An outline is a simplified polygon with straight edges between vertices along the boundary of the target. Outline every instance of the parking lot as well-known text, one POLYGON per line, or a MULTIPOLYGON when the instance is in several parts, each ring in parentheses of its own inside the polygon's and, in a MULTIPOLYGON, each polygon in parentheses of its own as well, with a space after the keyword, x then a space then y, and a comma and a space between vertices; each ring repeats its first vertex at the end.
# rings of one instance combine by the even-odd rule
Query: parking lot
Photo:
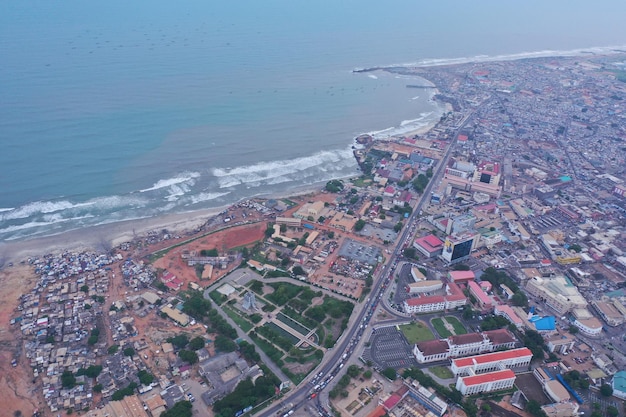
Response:
POLYGON ((391 326, 374 330, 370 339, 370 346, 363 355, 365 360, 370 360, 380 369, 392 368, 397 369, 412 367, 418 365, 412 353, 412 348, 402 333, 397 330, 395 326, 391 326))
MULTIPOLYGON (((393 298, 391 303, 401 309, 404 300, 410 298, 418 296, 416 295, 412 295, 407 292, 407 287, 409 283, 415 282, 411 274, 411 268, 414 266, 424 268, 418 264, 412 264, 408 262, 402 262, 396 270, 397 282, 396 280, 393 298)), ((425 293, 421 295, 443 295, 446 290, 442 289, 429 293, 425 293)), ((434 279, 432 271, 428 273, 427 278, 434 279)))
POLYGON ((614 397, 607 398, 602 396, 598 391, 591 389, 588 392, 588 403, 590 407, 595 403, 599 404, 601 410, 605 411, 608 406, 612 406, 618 408, 618 410, 621 408, 617 401, 616 402, 614 397))
POLYGON ((393 229, 389 229, 371 225, 367 224, 359 233, 360 235, 370 237, 375 237, 381 240, 381 241, 385 241, 394 242, 397 237, 397 233, 393 229))
POLYGON ((514 384, 525 394, 528 399, 533 399, 541 405, 548 404, 552 402, 547 396, 544 392, 541 384, 537 383, 537 380, 533 374, 534 373, 530 373, 518 374, 514 384))
POLYGON ((338 256, 372 265, 376 265, 378 263, 378 259, 381 255, 381 251, 378 247, 365 245, 350 239, 346 239, 338 252, 338 256))

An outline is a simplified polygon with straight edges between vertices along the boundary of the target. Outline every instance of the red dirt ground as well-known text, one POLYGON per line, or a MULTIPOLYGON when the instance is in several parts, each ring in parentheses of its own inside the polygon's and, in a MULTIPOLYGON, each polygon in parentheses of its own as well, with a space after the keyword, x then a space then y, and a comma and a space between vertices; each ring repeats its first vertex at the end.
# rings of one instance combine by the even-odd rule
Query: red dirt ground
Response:
POLYGON ((243 246, 250 245, 264 238, 264 233, 267 226, 265 222, 238 226, 211 234, 182 246, 174 248, 161 258, 154 262, 154 267, 164 269, 174 274, 184 282, 183 288, 186 288, 187 283, 192 282, 200 283, 204 286, 217 280, 229 272, 238 265, 229 265, 229 268, 223 270, 216 267, 213 270, 213 274, 210 280, 201 281, 197 276, 194 267, 188 266, 185 260, 181 258, 182 251, 195 251, 217 249, 220 255, 224 254, 228 251, 243 246))

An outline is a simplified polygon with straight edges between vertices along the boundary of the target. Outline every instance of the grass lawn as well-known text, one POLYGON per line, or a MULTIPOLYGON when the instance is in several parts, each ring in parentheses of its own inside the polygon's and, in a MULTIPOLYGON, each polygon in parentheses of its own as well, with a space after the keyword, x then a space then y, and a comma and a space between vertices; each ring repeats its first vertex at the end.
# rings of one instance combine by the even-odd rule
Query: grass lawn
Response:
POLYGON ((356 187, 365 187, 371 184, 373 179, 365 177, 360 177, 355 180, 351 183, 356 187))
POLYGON ((456 317, 452 316, 446 316, 445 319, 447 322, 453 326, 455 334, 459 335, 468 333, 466 329, 456 317))
POLYGON ((432 320, 431 318, 431 323, 441 338, 446 338, 453 335, 452 334, 452 333, 446 329, 442 318, 433 318, 432 320))
POLYGON ((414 344, 418 342, 430 340, 434 340, 434 335, 427 326, 420 322, 415 322, 415 323, 398 326, 410 344, 414 344))
POLYGON ((429 371, 436 376, 442 379, 449 379, 454 377, 454 375, 451 371, 451 370, 446 367, 442 366, 434 366, 436 367, 432 367, 428 368, 429 371))
POLYGON ((245 333, 249 332, 254 326, 248 321, 235 312, 232 308, 228 307, 224 307, 223 310, 245 333))

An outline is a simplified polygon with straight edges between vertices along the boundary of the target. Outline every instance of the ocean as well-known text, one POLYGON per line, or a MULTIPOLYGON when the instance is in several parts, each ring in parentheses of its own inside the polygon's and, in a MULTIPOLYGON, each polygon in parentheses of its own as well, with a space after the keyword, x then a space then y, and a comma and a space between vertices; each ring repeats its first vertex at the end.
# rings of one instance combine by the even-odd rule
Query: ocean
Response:
POLYGON ((383 137, 428 125, 440 117, 442 109, 430 99, 430 91, 405 88, 415 81, 385 73, 354 74, 354 68, 403 64, 426 65, 556 54, 598 47, 616 48, 626 43, 626 28, 620 20, 626 13, 626 2, 604 2, 602 8, 584 1, 530 1, 512 4, 491 0, 474 4, 459 0, 426 3, 404 0, 384 4, 370 0, 300 2, 283 0, 219 2, 195 1, 82 2, 77 0, 16 2, 1 0, 0 11, 0 241, 21 240, 89 226, 174 213, 223 206, 249 197, 279 194, 359 173, 351 151, 354 137, 367 132, 383 137))

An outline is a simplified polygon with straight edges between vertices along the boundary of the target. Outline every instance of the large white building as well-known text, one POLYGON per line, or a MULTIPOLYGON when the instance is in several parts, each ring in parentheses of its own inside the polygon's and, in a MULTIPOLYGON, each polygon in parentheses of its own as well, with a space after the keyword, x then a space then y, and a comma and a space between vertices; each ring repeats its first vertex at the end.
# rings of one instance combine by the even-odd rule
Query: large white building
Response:
POLYGON ((462 358, 452 359, 451 369, 455 376, 464 375, 471 375, 510 368, 523 367, 527 367, 530 363, 532 359, 532 353, 527 347, 514 349, 504 351, 489 353, 462 358))
POLYGON ((461 335, 451 336, 446 339, 426 341, 417 343, 414 347, 413 352, 416 359, 419 363, 426 363, 445 360, 450 358, 495 351, 501 349, 510 349, 515 346, 516 340, 512 334, 506 329, 497 329, 499 330, 488 331, 480 333, 473 333, 461 335))
POLYGON ((536 277, 529 279, 525 287, 528 293, 545 301, 545 303, 559 314, 562 315, 574 309, 581 308, 586 308, 587 302, 579 292, 576 286, 567 278, 562 276, 551 278, 546 278, 536 277))
POLYGON ((497 391, 511 388, 514 384, 516 377, 515 373, 509 369, 463 377, 458 377, 456 385, 456 389, 464 395, 470 395, 487 392, 497 391))
POLYGON ((404 311, 408 313, 423 313, 437 311, 450 310, 465 305, 467 300, 461 289, 455 283, 447 283, 445 289, 445 295, 422 296, 413 298, 406 299, 403 303, 404 311))

